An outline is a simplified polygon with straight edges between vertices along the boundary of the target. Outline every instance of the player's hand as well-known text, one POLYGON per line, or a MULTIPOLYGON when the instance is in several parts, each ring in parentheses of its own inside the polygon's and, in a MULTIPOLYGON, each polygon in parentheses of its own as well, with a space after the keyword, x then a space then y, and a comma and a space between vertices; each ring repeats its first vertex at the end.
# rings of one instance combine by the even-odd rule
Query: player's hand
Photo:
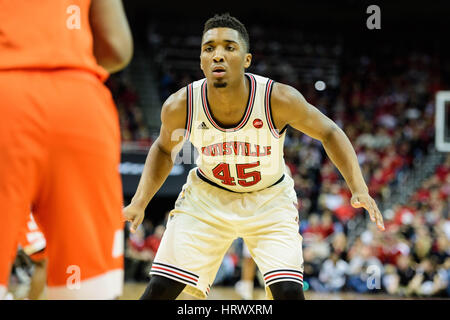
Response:
POLYGON ((138 227, 142 222, 145 216, 145 209, 143 209, 132 204, 130 204, 123 209, 123 213, 126 221, 129 221, 131 224, 130 228, 130 232, 135 233, 138 227))
POLYGON ((351 199, 351 205, 355 208, 363 208, 369 212, 370 219, 376 224, 379 230, 384 231, 385 229, 382 215, 377 205, 372 197, 367 193, 361 194, 354 194, 351 199))

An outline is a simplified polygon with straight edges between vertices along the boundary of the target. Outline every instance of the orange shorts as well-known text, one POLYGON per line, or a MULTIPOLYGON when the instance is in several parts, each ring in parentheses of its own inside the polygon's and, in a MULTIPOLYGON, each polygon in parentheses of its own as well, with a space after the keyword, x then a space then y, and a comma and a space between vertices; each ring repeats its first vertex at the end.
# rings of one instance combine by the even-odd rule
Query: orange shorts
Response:
POLYGON ((120 133, 117 111, 109 90, 92 74, 82 71, 65 69, 53 71, 40 70, 30 71, 0 71, 0 293, 6 288, 21 233, 31 210, 47 240, 48 270, 48 299, 108 299, 121 295, 123 283, 123 245, 122 190, 119 171, 120 155, 120 133))

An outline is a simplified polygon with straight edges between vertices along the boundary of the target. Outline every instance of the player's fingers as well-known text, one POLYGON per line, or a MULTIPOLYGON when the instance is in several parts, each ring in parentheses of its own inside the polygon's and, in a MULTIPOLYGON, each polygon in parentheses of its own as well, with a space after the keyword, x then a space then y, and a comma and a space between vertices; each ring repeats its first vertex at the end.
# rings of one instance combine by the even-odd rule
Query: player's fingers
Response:
POLYGON ((363 207, 362 203, 360 201, 359 197, 355 197, 351 199, 351 205, 355 208, 359 208, 363 207))
POLYGON ((127 221, 131 222, 133 219, 132 214, 130 214, 130 213, 127 209, 127 207, 125 207, 122 211, 123 216, 125 221, 127 221))
POLYGON ((371 206, 372 212, 373 210, 373 215, 375 219, 374 222, 376 222, 377 227, 381 230, 384 231, 385 229, 382 216, 381 213, 376 204, 374 201, 372 201, 371 206))
POLYGON ((385 229, 382 215, 380 211, 378 209, 377 216, 377 224, 380 229, 380 230, 384 231, 385 229))
POLYGON ((365 207, 369 214, 369 216, 372 222, 376 222, 375 211, 373 207, 370 203, 369 201, 369 204, 365 207))
POLYGON ((132 222, 130 227, 130 231, 131 233, 135 233, 137 229, 138 225, 137 223, 133 222, 132 222))
POLYGON ((136 216, 132 221, 131 228, 130 226, 130 231, 133 233, 135 233, 138 227, 141 223, 143 219, 139 216, 136 216))
POLYGON ((382 224, 383 222, 383 218, 381 213, 375 201, 372 198, 372 205, 374 209, 375 215, 375 216, 378 222, 382 224))
POLYGON ((351 205, 355 208, 364 208, 369 214, 369 216, 372 222, 375 222, 375 218, 373 214, 373 212, 370 208, 370 204, 366 203, 368 202, 363 198, 359 196, 356 196, 351 199, 351 205))
POLYGON ((129 217, 129 216, 124 214, 124 220, 130 222, 132 222, 133 219, 129 217))

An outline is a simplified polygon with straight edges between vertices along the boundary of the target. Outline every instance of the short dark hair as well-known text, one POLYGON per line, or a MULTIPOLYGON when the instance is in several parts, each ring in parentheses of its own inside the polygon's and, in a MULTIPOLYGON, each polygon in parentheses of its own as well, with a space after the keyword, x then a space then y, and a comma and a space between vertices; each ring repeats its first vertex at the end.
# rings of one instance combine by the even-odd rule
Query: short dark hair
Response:
POLYGON ((244 41, 245 42, 247 53, 250 49, 250 42, 248 33, 246 29, 245 25, 236 18, 232 16, 228 13, 222 14, 217 14, 212 17, 205 22, 203 33, 204 34, 209 30, 215 28, 222 28, 220 27, 230 28, 236 30, 244 41))

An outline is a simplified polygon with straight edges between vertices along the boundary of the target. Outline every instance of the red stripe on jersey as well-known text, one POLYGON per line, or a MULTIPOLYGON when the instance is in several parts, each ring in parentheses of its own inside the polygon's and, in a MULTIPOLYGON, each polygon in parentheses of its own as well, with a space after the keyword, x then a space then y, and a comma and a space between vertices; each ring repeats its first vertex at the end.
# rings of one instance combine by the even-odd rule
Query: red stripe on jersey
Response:
POLYGON ((187 88, 187 101, 188 105, 187 112, 187 120, 185 138, 186 140, 189 139, 190 134, 190 130, 192 122, 192 107, 193 109, 192 102, 192 84, 189 84, 187 88))
POLYGON ((268 122, 270 130, 276 138, 280 138, 281 136, 275 128, 275 127, 272 121, 270 104, 270 94, 273 83, 273 80, 270 79, 267 83, 266 87, 265 98, 265 104, 266 118, 268 122))

